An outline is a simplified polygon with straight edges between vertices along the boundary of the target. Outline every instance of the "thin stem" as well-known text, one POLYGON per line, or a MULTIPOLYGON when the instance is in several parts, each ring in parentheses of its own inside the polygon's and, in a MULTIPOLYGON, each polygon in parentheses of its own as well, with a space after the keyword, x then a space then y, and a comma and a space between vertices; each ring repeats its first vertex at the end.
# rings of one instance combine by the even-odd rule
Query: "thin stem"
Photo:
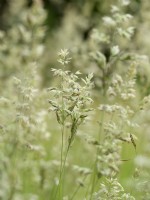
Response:
POLYGON ((94 165, 94 170, 93 174, 94 172, 93 176, 91 189, 90 196, 90 200, 92 199, 92 196, 94 191, 96 178, 97 170, 96 163, 97 165, 97 155, 96 158, 94 165))
MULTIPOLYGON (((91 176, 90 181, 86 190, 85 197, 87 197, 90 186, 91 181, 92 177, 91 176)), ((91 165, 90 169, 94 170, 92 169, 94 169, 94 165, 95 163, 91 165)))
MULTIPOLYGON (((79 184, 71 197, 70 200, 73 200, 75 196, 78 192, 81 187, 80 184, 79 184)), ((83 182, 86 180, 87 176, 85 176, 82 181, 83 182)))
POLYGON ((67 158, 70 147, 70 145, 68 145, 65 155, 64 160, 62 167, 62 172, 61 170, 62 176, 64 175, 64 171, 67 158))
POLYGON ((62 189, 62 176, 63 162, 63 158, 64 144, 64 125, 62 125, 62 131, 61 129, 62 134, 61 143, 61 164, 60 168, 59 181, 59 197, 61 197, 62 189))
POLYGON ((59 182, 58 187, 56 191, 56 196, 58 191, 58 196, 59 198, 57 199, 62 199, 63 193, 63 184, 64 178, 65 166, 68 154, 71 144, 69 143, 65 154, 64 156, 64 160, 63 162, 63 157, 64 143, 64 127, 63 125, 62 132, 62 140, 61 155, 61 165, 60 169, 59 182))
MULTIPOLYGON (((94 168, 92 184, 91 189, 90 195, 90 199, 92 199, 92 195, 94 191, 96 179, 97 179, 96 174, 97 176, 97 165, 96 167, 97 163, 97 159, 99 152, 98 148, 97 147, 96 158, 94 163, 94 167, 92 168, 94 168)), ((100 126, 98 134, 98 139, 99 143, 102 135, 103 124, 104 120, 104 114, 106 113, 102 112, 100 123, 100 126)))
POLYGON ((100 123, 100 125, 98 137, 98 138, 99 143, 102 135, 102 131, 104 119, 104 114, 106 113, 102 112, 100 123))
MULTIPOLYGON (((64 117, 64 103, 63 94, 61 98, 62 110, 62 120, 63 122, 61 128, 62 137, 61 138, 61 159, 60 157, 61 163, 60 169, 59 180, 58 188, 59 190, 59 198, 62 199, 62 177, 63 163, 63 158, 64 144, 64 132, 65 126, 64 122, 65 124, 64 117)), ((63 91, 63 82, 64 80, 62 75, 61 80, 61 91, 63 91)))
POLYGON ((61 128, 61 151, 60 160, 61 162, 59 174, 59 183, 56 189, 55 198, 56 200, 58 191, 59 191, 59 198, 61 195, 61 184, 62 180, 61 182, 62 176, 62 172, 63 162, 63 158, 64 144, 64 129, 65 131, 64 126, 65 128, 64 123, 61 128))

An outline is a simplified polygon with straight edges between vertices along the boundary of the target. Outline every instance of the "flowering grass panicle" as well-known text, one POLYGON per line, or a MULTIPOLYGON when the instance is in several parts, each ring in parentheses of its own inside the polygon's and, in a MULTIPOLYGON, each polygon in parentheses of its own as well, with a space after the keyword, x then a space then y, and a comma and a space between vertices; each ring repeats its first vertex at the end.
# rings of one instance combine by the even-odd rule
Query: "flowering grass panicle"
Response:
POLYGON ((99 191, 94 193, 93 198, 93 200, 106 200, 110 199, 115 200, 135 200, 135 198, 128 193, 125 192, 123 187, 121 185, 116 178, 107 179, 107 177, 104 182, 100 184, 100 189, 99 191))
MULTIPOLYGON (((54 76, 60 78, 60 83, 58 87, 54 87, 48 88, 48 92, 49 90, 51 97, 53 94, 53 99, 48 100, 51 106, 49 110, 50 111, 54 111, 56 115, 57 121, 60 124, 61 128, 62 139, 61 150, 61 165, 60 170, 59 183, 58 188, 56 192, 56 197, 61 199, 63 195, 62 187, 63 181, 63 177, 65 165, 68 153, 73 142, 75 138, 76 133, 79 127, 83 122, 88 115, 89 111, 91 111, 92 110, 90 106, 93 101, 91 98, 90 92, 91 88, 92 90, 93 84, 91 81, 93 77, 93 74, 89 74, 85 79, 78 77, 82 74, 78 71, 74 74, 64 69, 52 69, 54 76), (66 148, 64 157, 63 159, 64 143, 65 126, 69 123, 70 133, 68 137, 68 141, 67 148, 66 148)), ((68 64, 71 58, 69 57, 69 53, 67 49, 66 49, 59 51, 59 57, 58 62, 59 62, 65 67, 67 63, 68 64)))
MULTIPOLYGON (((51 14, 54 20, 53 12, 50 12, 48 18, 46 14, 47 6, 43 9, 41 0, 30 1, 29 5, 22 5, 27 1, 23 0, 19 5, 12 2, 8 6, 15 5, 14 18, 10 20, 13 24, 0 31, 0 89, 1 93, 0 100, 0 180, 0 200, 43 200, 47 199, 54 200, 119 200, 150 199, 150 177, 149 172, 150 168, 149 131, 150 104, 149 85, 149 65, 147 57, 143 55, 143 52, 139 55, 132 51, 136 49, 139 53, 144 48, 139 41, 146 41, 143 46, 148 45, 147 33, 148 21, 144 24, 148 11, 148 3, 142 1, 118 0, 108 11, 109 3, 105 0, 99 4, 97 0, 86 1, 85 6, 78 5, 85 15, 75 18, 69 16, 76 16, 77 11, 72 12, 75 3, 67 8, 63 14, 65 19, 57 28, 46 32, 45 25, 50 23, 51 14), (61 49, 58 55, 58 60, 54 57, 55 52, 54 43, 70 47, 74 57, 72 59, 68 49, 61 49), (57 60, 60 67, 51 69, 50 74, 46 72, 52 60, 57 60), (143 35, 138 35, 138 26, 136 30, 131 23, 132 19, 140 28, 143 35), (92 15, 96 15, 100 13, 97 8, 105 14, 101 21, 92 15), (45 84, 50 80, 50 86, 46 91, 45 84), (61 42, 56 42, 55 38, 60 38, 61 42), (140 13, 140 20, 135 17, 140 13), (146 67, 143 60, 147 60, 146 67), (91 15, 93 20, 88 21, 91 15), (49 39, 52 43, 47 45, 49 39), (69 9, 69 15, 65 14, 69 9), (48 51, 48 59, 45 57, 48 51), (127 12, 131 11, 132 15, 127 12)), ((68 4, 53 1, 53 5, 58 6, 68 4)))

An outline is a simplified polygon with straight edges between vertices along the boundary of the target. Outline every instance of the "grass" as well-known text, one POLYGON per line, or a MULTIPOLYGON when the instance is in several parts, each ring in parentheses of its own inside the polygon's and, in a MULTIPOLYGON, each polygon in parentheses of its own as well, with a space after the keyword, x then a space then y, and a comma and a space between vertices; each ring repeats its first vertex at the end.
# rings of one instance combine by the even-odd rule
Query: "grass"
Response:
POLYGON ((6 81, 1 80, 0 115, 0 155, 1 159, 0 170, 1 181, 0 182, 0 199, 9 200, 84 200, 117 200, 121 199, 130 200, 148 200, 150 195, 149 180, 149 168, 150 164, 149 153, 149 119, 150 97, 141 92, 142 85, 138 82, 137 77, 142 76, 139 68, 141 65, 140 60, 142 56, 131 53, 124 47, 124 43, 130 43, 134 33, 134 28, 130 25, 131 16, 125 12, 126 1, 122 1, 124 5, 118 4, 121 7, 112 7, 110 13, 110 17, 104 17, 102 26, 103 34, 98 31, 98 27, 91 32, 91 39, 85 48, 84 55, 88 57, 88 71, 90 71, 90 66, 97 67, 97 72, 84 74, 72 67, 75 62, 82 64, 82 56, 72 59, 68 49, 63 49, 59 51, 58 56, 59 67, 50 69, 47 73, 52 77, 48 88, 41 88, 41 69, 43 65, 40 62, 44 50, 42 45, 44 41, 42 23, 45 18, 45 11, 42 18, 42 11, 35 2, 32 12, 25 10, 23 13, 22 29, 20 26, 6 34, 1 34, 2 50, 1 48, 2 62, 2 66, 1 71, 4 78, 7 75, 6 81), (106 45, 110 54, 108 59, 101 48, 106 45), (17 43, 16 50, 8 48, 17 43), (36 21, 34 15, 39 16, 36 21), (41 11, 41 17, 37 14, 41 11), (10 33, 14 30, 14 35, 10 33), (19 44, 15 39, 18 38, 19 44), (30 31, 32 28, 32 35, 30 31))

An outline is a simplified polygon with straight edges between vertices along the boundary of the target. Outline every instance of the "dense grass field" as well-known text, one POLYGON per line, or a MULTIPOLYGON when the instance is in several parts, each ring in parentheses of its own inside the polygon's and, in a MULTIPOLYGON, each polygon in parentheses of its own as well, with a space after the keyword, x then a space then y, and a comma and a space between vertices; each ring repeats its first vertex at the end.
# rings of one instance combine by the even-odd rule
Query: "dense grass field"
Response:
POLYGON ((149 38, 149 10, 150 6, 148 1, 133 0, 87 1, 42 1, 38 0, 28 1, 13 0, 0 3, 0 54, 0 200, 137 200, 150 200, 150 138, 149 133, 150 125, 150 104, 149 51, 150 47, 149 38))

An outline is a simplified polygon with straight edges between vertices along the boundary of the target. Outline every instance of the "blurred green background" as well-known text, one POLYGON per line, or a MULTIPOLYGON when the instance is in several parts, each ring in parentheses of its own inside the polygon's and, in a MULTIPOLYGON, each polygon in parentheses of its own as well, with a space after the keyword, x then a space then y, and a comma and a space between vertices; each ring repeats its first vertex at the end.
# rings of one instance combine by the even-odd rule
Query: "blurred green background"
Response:
MULTIPOLYGON (((60 150, 61 143, 60 136, 60 128, 57 123, 54 113, 48 112, 49 107, 48 100, 52 96, 47 93, 47 87, 58 85, 58 80, 54 78, 50 68, 61 68, 57 61, 58 57, 58 51, 65 48, 69 49, 72 59, 66 69, 72 72, 80 71, 83 77, 93 71, 94 77, 95 86, 92 92, 94 103, 93 107, 97 108, 99 104, 109 103, 106 92, 113 76, 116 72, 124 76, 129 65, 129 60, 140 59, 137 69, 136 86, 136 92, 137 96, 135 100, 129 104, 133 109, 138 110, 141 100, 147 95, 149 95, 150 85, 150 70, 149 63, 150 41, 149 37, 150 25, 150 4, 148 0, 132 0, 130 4, 122 8, 120 8, 120 1, 112 0, 21 0, 0 0, 0 161, 0 199, 5 200, 51 200, 51 193, 58 178, 60 150), (132 15, 131 25, 135 27, 135 31, 130 40, 118 37, 114 41, 111 37, 112 29, 103 25, 103 17, 111 15, 111 5, 118 6, 122 13, 128 13, 132 15), (111 44, 119 45, 126 57, 121 60, 114 61, 109 72, 105 73, 96 59, 91 56, 91 52, 100 51, 104 56, 106 65, 110 62, 111 44), (102 33, 109 35, 112 40, 110 43, 93 43, 91 37, 93 30, 97 30, 102 33)), ((147 175, 150 169, 149 163, 150 157, 149 144, 150 140, 149 133, 149 107, 146 112, 134 117, 139 124, 139 128, 132 130, 138 139, 136 142, 137 146, 136 152, 131 143, 124 143, 121 158, 130 161, 123 161, 121 165, 118 177, 127 192, 130 192, 138 200, 146 200, 150 199, 149 179, 147 175), (141 154, 148 159, 143 162, 141 169, 141 179, 135 178, 134 175, 136 170, 135 157, 141 154), (143 199, 144 193, 148 195, 143 199), (138 188, 142 188, 140 193, 138 188)), ((91 117, 92 122, 88 122, 82 125, 69 155, 68 162, 70 167, 67 168, 65 194, 73 192, 80 174, 74 170, 74 165, 90 168, 96 152, 95 148, 87 142, 87 137, 95 137, 99 129, 97 121, 102 117, 97 110, 91 117)), ((84 199, 84 195, 86 191, 86 186, 79 191, 75 199, 84 199)), ((120 99, 116 103, 120 103, 120 99)))

